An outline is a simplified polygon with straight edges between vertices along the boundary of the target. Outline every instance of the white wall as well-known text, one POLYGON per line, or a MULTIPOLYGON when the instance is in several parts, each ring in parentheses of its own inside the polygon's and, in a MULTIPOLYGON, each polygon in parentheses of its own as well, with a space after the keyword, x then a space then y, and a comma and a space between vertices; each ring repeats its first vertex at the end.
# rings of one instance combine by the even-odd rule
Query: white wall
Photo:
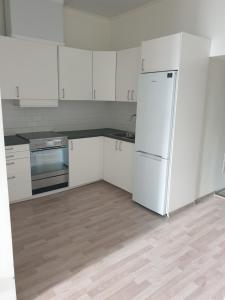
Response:
POLYGON ((111 41, 110 40, 111 35, 110 28, 110 21, 103 17, 82 12, 71 8, 65 7, 64 12, 64 22, 65 42, 67 46, 93 50, 110 50, 111 41))
POLYGON ((225 188, 225 174, 222 174, 222 171, 225 152, 225 59, 223 60, 215 58, 212 58, 210 62, 207 96, 207 106, 205 126, 204 147, 202 165, 201 171, 200 190, 200 197, 211 193, 219 190, 225 188))
POLYGON ((225 54, 225 0, 158 0, 133 11, 122 15, 113 19, 111 26, 111 32, 112 38, 111 42, 114 49, 119 49, 137 46, 141 41, 182 31, 198 35, 212 39, 212 55, 218 55, 225 54))

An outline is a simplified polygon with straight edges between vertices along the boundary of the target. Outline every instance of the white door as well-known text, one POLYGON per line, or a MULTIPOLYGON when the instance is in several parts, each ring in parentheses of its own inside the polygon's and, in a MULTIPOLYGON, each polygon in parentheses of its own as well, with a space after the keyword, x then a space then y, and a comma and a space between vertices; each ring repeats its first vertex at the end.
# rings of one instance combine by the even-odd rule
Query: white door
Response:
POLYGON ((173 70, 178 70, 180 65, 181 41, 181 33, 173 35, 142 42, 142 72, 144 73, 149 72, 153 72, 173 70))
POLYGON ((93 100, 108 101, 115 101, 116 87, 116 52, 108 51, 98 51, 93 52, 93 100))
POLYGON ((136 133, 136 151, 140 151, 159 156, 167 159, 169 156, 171 135, 172 131, 174 107, 175 92, 176 76, 176 72, 162 72, 158 73, 140 74, 137 114, 136 133))
POLYGON ((89 138, 77 139, 69 141, 69 186, 72 187, 83 185, 97 181, 103 178, 103 137, 95 137, 93 138, 89 138))
POLYGON ((58 54, 59 62, 59 96, 61 100, 92 100, 92 52, 90 51, 83 50, 65 47, 59 47, 59 56, 58 54))
POLYGON ((117 52, 117 63, 116 86, 116 100, 119 101, 129 101, 136 102, 137 100, 137 91, 138 77, 140 73, 140 48, 135 48, 131 49, 128 49, 117 52))
POLYGON ((133 197, 134 201, 155 212, 162 215, 166 215, 166 207, 167 185, 167 172, 168 160, 161 159, 153 156, 142 153, 136 153, 135 164, 135 169, 134 192, 133 197))
POLYGON ((0 98, 0 179, 1 177, 0 184, 1 197, 0 206, 0 267, 0 299, 16 300, 16 295, 14 275, 13 254, 12 247, 11 224, 10 219, 9 202, 7 181, 6 162, 5 156, 4 143, 3 122, 2 118, 1 95, 0 98))

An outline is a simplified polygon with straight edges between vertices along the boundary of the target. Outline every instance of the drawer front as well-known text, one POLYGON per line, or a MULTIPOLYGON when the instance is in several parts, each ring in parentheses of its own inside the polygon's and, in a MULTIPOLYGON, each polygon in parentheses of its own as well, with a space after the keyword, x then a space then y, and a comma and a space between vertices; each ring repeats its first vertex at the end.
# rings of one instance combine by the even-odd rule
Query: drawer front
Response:
POLYGON ((25 158, 30 159, 30 151, 25 151, 23 152, 11 152, 7 153, 6 151, 6 160, 9 161, 13 160, 13 161, 18 159, 22 159, 25 158))
POLYGON ((32 196, 31 177, 30 160, 28 159, 19 159, 19 160, 7 162, 7 167, 8 185, 10 202, 12 202, 20 200, 31 197, 32 196))
POLYGON ((5 148, 6 156, 8 153, 21 152, 29 151, 30 149, 29 144, 23 144, 23 145, 7 146, 5 148))

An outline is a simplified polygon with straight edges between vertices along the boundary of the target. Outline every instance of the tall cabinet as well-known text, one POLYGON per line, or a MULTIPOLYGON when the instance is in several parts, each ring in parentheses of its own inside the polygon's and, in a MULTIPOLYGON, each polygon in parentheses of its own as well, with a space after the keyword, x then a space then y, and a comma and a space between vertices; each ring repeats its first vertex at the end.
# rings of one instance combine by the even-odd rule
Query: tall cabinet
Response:
POLYGON ((210 41, 206 39, 185 33, 180 33, 166 37, 143 42, 142 47, 142 73, 154 72, 161 71, 178 70, 178 77, 176 89, 176 105, 174 121, 174 126, 172 138, 172 148, 170 160, 171 162, 168 177, 168 201, 167 213, 172 212, 193 202, 198 198, 198 193, 202 146, 204 123, 205 109, 206 89, 210 49, 210 41))

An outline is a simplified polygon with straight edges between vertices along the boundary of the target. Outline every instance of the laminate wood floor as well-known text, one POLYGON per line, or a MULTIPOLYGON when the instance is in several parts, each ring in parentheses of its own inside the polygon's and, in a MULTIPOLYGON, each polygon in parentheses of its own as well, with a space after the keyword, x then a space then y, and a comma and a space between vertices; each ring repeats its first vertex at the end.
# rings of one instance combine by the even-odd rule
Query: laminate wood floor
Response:
POLYGON ((11 206, 12 223, 15 265, 18 300, 146 300, 172 300, 210 300, 224 300, 225 294, 225 199, 211 197, 200 203, 184 210, 169 219, 160 217, 132 202, 129 194, 106 183, 101 182, 55 195, 17 204, 11 206))

